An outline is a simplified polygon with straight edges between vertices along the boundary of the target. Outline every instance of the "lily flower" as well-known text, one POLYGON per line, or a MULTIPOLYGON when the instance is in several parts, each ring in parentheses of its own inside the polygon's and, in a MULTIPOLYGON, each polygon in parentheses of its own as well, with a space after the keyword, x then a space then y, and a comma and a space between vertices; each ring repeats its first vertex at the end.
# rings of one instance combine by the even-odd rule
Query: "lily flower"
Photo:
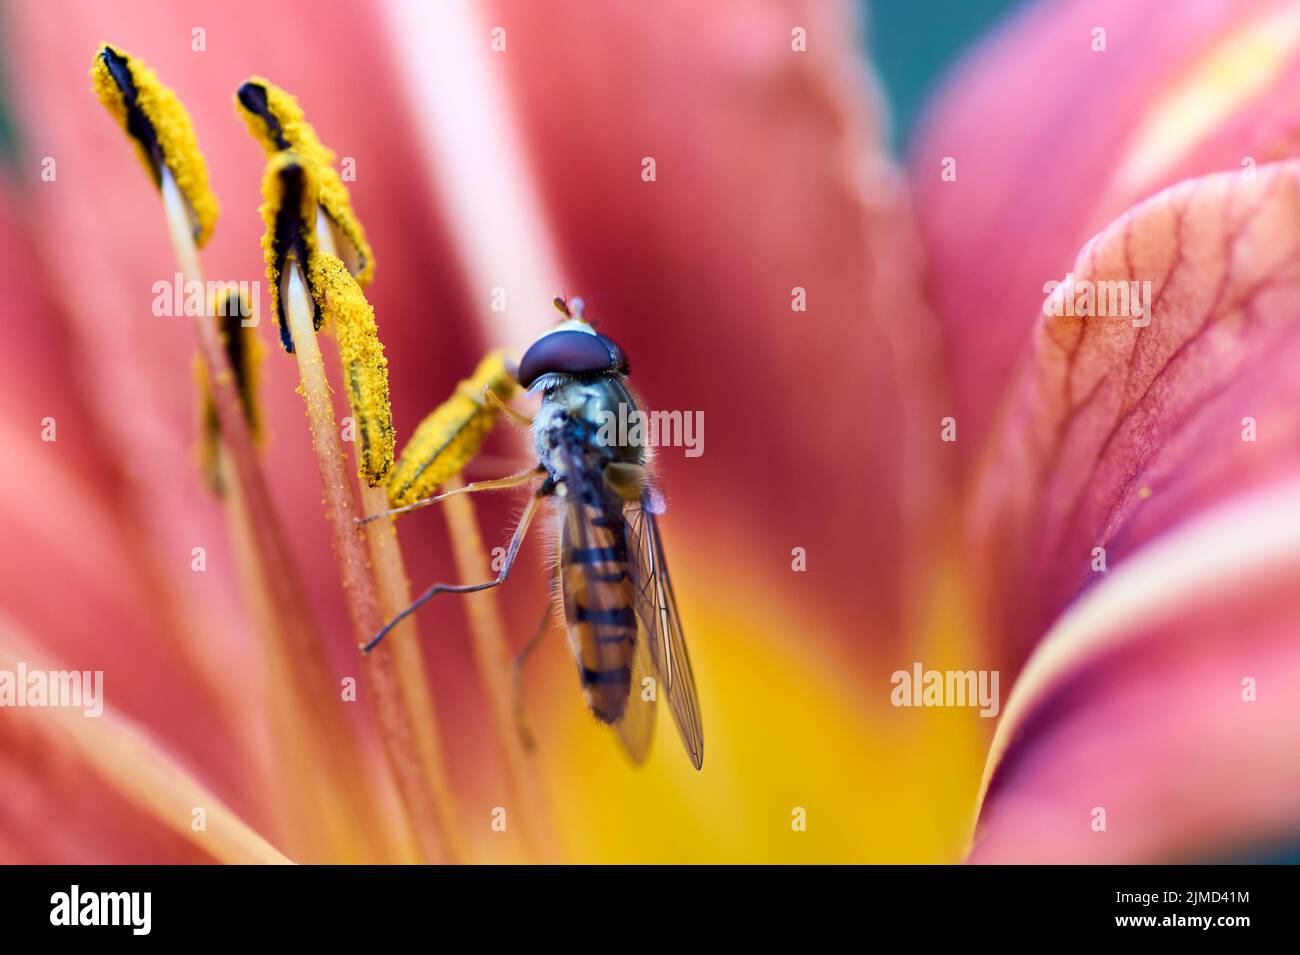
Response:
MULTIPOLYGON (((1300 67, 1300 23, 1287 3, 1098 4, 1046 3, 1021 12, 967 59, 934 103, 904 172, 884 150, 885 118, 848 3, 614 6, 596 16, 581 2, 357 6, 176 3, 154 9, 84 0, 56 23, 21 4, 7 9, 4 42, 19 132, 17 162, 0 179, 0 274, 9 290, 0 521, 12 543, 0 579, 0 668, 103 671, 103 716, 39 707, 0 707, 0 860, 41 862, 520 861, 1151 861, 1235 858, 1296 838, 1300 664, 1294 579, 1300 559, 1295 307, 1300 303, 1300 165, 1293 156, 1288 82, 1300 67), (398 449, 494 348, 517 353, 550 324, 550 295, 576 295, 631 357, 632 382, 651 408, 703 413, 697 444, 657 452, 669 506, 662 522, 710 740, 698 774, 664 731, 645 766, 633 767, 583 709, 559 635, 531 655, 523 686, 534 750, 502 730, 507 652, 521 649, 549 598, 545 551, 531 548, 505 588, 421 612, 417 632, 393 632, 381 680, 357 651, 357 613, 338 528, 322 520, 321 416, 348 417, 347 388, 303 430, 297 360, 282 353, 276 321, 261 321, 256 454, 227 449, 227 495, 211 493, 212 429, 195 436, 194 334, 184 315, 152 315, 156 283, 175 278, 156 188, 85 85, 85 63, 106 36, 149 63, 188 111, 222 213, 201 253, 211 279, 261 280, 259 190, 267 158, 231 114, 231 94, 252 75, 285 85, 339 164, 355 256, 330 282, 382 349, 398 449), (1006 695, 992 712, 894 705, 892 677, 915 663, 938 671, 998 671, 1006 695), (1124 317, 1088 314, 1075 290, 1137 290, 1124 317)), ((411 583, 469 578, 504 536, 515 502, 503 494, 464 508, 407 515, 367 550, 375 606, 393 608, 411 583)), ((497 477, 527 463, 527 443, 498 426, 472 476, 497 477)), ((350 485, 339 497, 373 514, 373 489, 350 485)), ((255 314, 278 312, 264 287, 255 314)))

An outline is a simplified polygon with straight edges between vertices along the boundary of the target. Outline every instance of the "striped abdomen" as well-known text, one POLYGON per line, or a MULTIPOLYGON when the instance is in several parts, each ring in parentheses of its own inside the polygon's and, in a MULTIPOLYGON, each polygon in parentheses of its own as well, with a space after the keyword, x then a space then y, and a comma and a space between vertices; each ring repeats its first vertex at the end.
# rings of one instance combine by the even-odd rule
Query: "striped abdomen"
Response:
POLYGON ((560 521, 560 583, 570 645, 579 669, 579 676, 589 708, 597 718, 610 724, 621 719, 628 701, 637 629, 632 578, 630 571, 621 502, 614 498, 598 506, 573 500, 562 502, 560 521))

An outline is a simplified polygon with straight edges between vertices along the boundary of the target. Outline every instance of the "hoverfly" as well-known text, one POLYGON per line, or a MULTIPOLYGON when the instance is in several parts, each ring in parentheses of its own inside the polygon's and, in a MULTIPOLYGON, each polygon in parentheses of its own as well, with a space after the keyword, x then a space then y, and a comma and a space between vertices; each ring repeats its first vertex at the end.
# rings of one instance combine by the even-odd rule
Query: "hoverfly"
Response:
POLYGON ((368 652, 400 621, 440 593, 471 593, 497 586, 507 581, 528 530, 541 505, 549 505, 558 556, 557 586, 570 646, 588 708, 597 719, 615 727, 628 754, 639 764, 652 743, 656 696, 663 694, 692 763, 699 770, 703 757, 702 728, 697 694, 656 517, 662 509, 650 476, 648 447, 613 443, 600 425, 612 415, 634 412, 638 406, 626 382, 629 367, 621 347, 583 320, 581 299, 554 299, 565 320, 536 340, 523 355, 516 372, 519 386, 542 395, 539 411, 532 419, 510 408, 485 388, 484 400, 496 400, 507 414, 531 428, 538 464, 502 479, 475 482, 388 512, 394 514, 438 501, 452 494, 533 485, 532 494, 516 526, 497 577, 481 584, 433 584, 362 648, 368 652))

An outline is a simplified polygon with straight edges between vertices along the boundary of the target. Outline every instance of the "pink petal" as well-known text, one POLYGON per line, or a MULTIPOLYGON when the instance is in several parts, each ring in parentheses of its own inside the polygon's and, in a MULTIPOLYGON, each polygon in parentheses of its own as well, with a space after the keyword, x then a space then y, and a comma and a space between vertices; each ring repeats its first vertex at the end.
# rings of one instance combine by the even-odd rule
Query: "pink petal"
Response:
POLYGON ((1135 327, 1131 318, 1039 317, 1030 363, 1014 386, 1006 417, 990 446, 972 503, 970 562, 983 580, 991 605, 991 629, 1006 635, 1013 657, 1020 657, 1078 592, 1104 578, 1095 548, 1104 548, 1106 567, 1112 571, 1143 545, 1216 501, 1295 471, 1300 445, 1295 409, 1299 393, 1294 369, 1300 350, 1296 324, 1300 297, 1300 163, 1262 167, 1255 182, 1230 172, 1184 183, 1134 208, 1087 244, 1074 268, 1077 281, 1150 281, 1155 310, 1148 327, 1135 327), (1253 426, 1258 440, 1245 440, 1253 426))
MULTIPOLYGON (((279 863, 289 861, 198 780, 147 733, 110 704, 113 693, 107 672, 97 694, 98 712, 93 716, 75 708, 6 706, 0 742, 0 776, 6 796, 0 815, 0 863, 153 863, 223 862, 232 863, 279 863)), ((0 668, 11 674, 36 671, 66 671, 67 664, 49 656, 7 622, 0 620, 0 668)))
POLYGON ((1006 704, 985 776, 988 783, 971 857, 974 862, 1150 862, 1236 860, 1300 838, 1294 795, 1300 783, 1300 698, 1293 690, 1300 678, 1300 646, 1294 638, 1300 619, 1300 545, 1300 483, 1292 479, 1218 508, 1150 548, 1086 595, 1036 650, 1006 704))
POLYGON ((1293 9, 1274 0, 1197 0, 1173 4, 1104 0, 1098 3, 1047 3, 1028 6, 959 68, 931 111, 915 144, 911 165, 921 221, 931 258, 931 294, 945 326, 966 461, 972 461, 998 410, 1007 378, 1023 359, 1044 281, 1061 277, 1086 238, 1136 202, 1185 177, 1241 167, 1245 156, 1262 163, 1294 154, 1297 106, 1289 91, 1300 68, 1300 35, 1293 9), (957 181, 941 180, 941 163, 946 156, 957 160, 957 181), (1093 29, 1106 29, 1107 52, 1093 52, 1093 29))
MULTIPOLYGON (((58 305, 45 293, 42 268, 23 239, 10 190, 0 187, 0 285, 6 289, 6 348, 0 351, 0 375, 7 385, 0 397, 0 446, 5 449, 6 468, 0 469, 0 526, 7 544, 0 552, 0 604, 6 624, 40 635, 40 650, 80 668, 104 670, 108 697, 117 712, 157 727, 160 739, 203 763, 211 777, 227 780, 226 798, 254 801, 234 770, 248 754, 231 745, 238 724, 228 697, 211 684, 195 661, 195 649, 176 634, 175 619, 160 601, 157 578, 149 573, 147 550, 122 512, 130 492, 89 408, 83 378, 69 372, 68 342, 58 305), (42 441, 46 418, 53 419, 55 441, 42 441)), ((175 557, 189 572, 189 550, 175 557)))

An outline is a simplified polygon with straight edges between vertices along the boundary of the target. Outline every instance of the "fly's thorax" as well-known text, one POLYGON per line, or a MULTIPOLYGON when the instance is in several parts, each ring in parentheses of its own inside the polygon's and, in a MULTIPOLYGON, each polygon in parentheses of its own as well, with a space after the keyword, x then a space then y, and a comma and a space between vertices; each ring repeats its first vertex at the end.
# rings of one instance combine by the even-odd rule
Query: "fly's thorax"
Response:
POLYGON ((646 448, 634 439, 640 431, 634 430, 630 441, 627 422, 636 420, 640 410, 621 376, 607 374, 594 378, 571 376, 555 376, 558 380, 544 391, 542 404, 532 426, 538 457, 554 479, 563 479, 564 459, 580 455, 582 460, 595 466, 616 462, 643 464, 646 458, 646 448), (569 455, 556 454, 560 447, 568 449, 569 455))

